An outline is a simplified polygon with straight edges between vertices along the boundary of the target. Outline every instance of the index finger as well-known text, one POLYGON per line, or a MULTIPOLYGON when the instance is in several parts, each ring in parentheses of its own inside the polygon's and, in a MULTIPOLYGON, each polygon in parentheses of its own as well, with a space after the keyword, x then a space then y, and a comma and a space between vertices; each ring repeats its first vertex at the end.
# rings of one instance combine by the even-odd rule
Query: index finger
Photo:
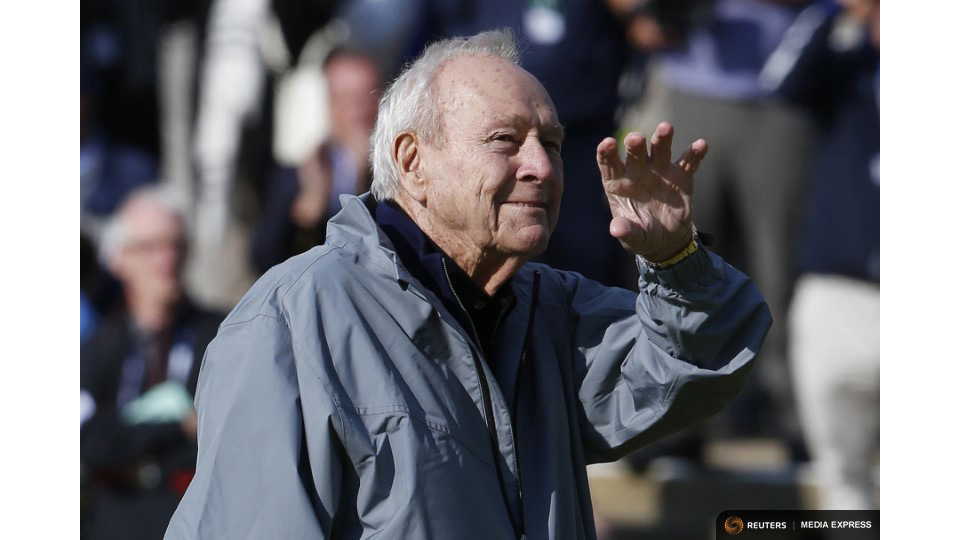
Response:
POLYGON ((597 146, 597 163, 600 170, 602 180, 606 182, 612 180, 623 177, 624 171, 624 165, 619 156, 617 141, 611 137, 607 137, 597 146))

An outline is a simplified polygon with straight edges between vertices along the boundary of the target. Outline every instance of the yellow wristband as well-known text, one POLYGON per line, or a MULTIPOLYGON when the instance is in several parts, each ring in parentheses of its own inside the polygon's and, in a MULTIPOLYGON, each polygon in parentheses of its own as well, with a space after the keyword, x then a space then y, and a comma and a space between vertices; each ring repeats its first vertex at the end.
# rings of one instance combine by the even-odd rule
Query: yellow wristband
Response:
POLYGON ((691 255, 697 251, 698 245, 696 229, 694 228, 692 233, 692 237, 690 242, 685 249, 675 256, 666 261, 657 263, 645 260, 649 266, 660 269, 675 265, 691 255))

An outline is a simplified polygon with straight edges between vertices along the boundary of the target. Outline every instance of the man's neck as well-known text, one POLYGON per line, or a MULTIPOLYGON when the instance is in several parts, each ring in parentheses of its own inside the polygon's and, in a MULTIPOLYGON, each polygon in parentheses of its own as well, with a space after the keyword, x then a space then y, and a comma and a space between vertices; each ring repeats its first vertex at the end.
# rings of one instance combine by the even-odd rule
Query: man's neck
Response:
POLYGON ((126 296, 128 310, 133 321, 141 330, 150 334, 157 334, 172 324, 180 301, 175 299, 168 301, 159 301, 153 298, 146 298, 141 295, 132 294, 128 291, 126 296))
POLYGON ((504 255, 493 250, 481 250, 459 235, 435 224, 423 206, 398 197, 395 201, 428 237, 462 269, 478 287, 482 289, 487 295, 492 296, 514 275, 527 260, 521 257, 504 255))

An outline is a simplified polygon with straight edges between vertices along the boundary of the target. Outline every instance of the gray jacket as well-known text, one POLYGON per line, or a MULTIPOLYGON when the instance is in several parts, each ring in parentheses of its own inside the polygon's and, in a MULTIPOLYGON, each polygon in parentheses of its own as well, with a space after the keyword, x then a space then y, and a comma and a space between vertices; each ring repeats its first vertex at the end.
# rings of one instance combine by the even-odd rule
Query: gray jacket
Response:
POLYGON ((656 272, 641 264, 640 296, 537 264, 526 264, 511 280, 517 303, 497 332, 496 355, 517 377, 500 385, 480 352, 439 300, 407 272, 365 207, 371 199, 343 197, 344 209, 329 223, 326 243, 271 269, 250 290, 224 322, 203 360, 196 403, 199 414, 199 455, 196 475, 168 528, 166 538, 313 538, 492 539, 507 538, 574 539, 595 537, 585 465, 615 459, 718 411, 742 389, 771 321, 767 307, 751 281, 704 248, 674 267, 656 272), (503 395, 514 396, 512 414, 503 395))

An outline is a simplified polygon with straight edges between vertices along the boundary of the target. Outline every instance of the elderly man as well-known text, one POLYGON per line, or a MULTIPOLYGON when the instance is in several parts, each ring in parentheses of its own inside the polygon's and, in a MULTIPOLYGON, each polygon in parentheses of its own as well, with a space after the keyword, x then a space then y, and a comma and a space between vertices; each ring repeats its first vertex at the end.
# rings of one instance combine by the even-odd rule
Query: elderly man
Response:
POLYGON ((491 32, 432 44, 383 96, 372 143, 373 195, 344 198, 344 210, 331 220, 325 244, 271 269, 239 303, 208 350, 199 389, 200 449, 197 474, 167 531, 168 538, 592 538, 595 532, 585 467, 588 463, 613 460, 718 410, 739 392, 770 323, 769 311, 750 281, 701 247, 691 222, 692 175, 707 149, 697 140, 676 163, 670 163, 671 128, 664 123, 652 137, 649 156, 643 135, 628 135, 626 163, 620 160, 614 138, 599 144, 598 163, 614 216, 609 231, 639 258, 641 295, 604 287, 578 275, 527 262, 544 249, 558 218, 563 179, 559 151, 564 133, 548 95, 536 79, 516 65, 517 53, 509 33, 491 32))
POLYGON ((203 352, 216 333, 223 316, 198 309, 184 296, 181 275, 185 243, 182 216, 175 203, 161 190, 150 186, 131 193, 105 227, 101 245, 102 259, 123 287, 123 305, 107 315, 80 350, 80 457, 90 484, 82 490, 85 506, 81 521, 85 539, 161 538, 193 473, 197 453, 196 434, 197 419, 192 402, 203 352))

